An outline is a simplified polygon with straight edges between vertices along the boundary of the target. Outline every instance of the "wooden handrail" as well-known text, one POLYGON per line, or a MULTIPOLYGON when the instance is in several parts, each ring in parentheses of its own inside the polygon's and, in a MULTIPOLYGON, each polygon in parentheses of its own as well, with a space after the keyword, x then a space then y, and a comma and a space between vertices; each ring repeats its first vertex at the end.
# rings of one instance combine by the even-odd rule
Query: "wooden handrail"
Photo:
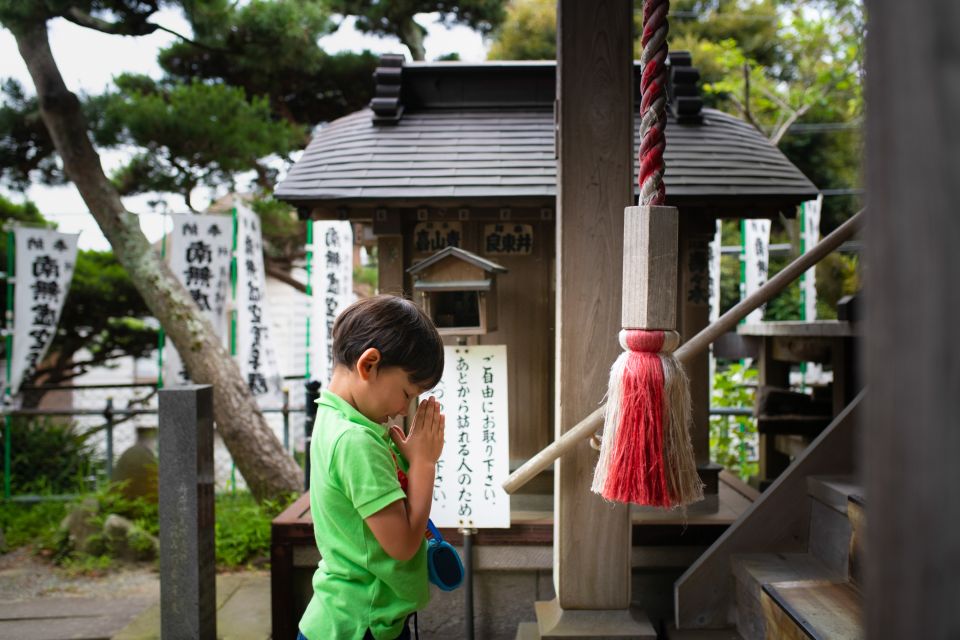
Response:
MULTIPOLYGON (((772 298, 810 268, 814 266, 852 236, 858 230, 865 210, 861 210, 823 239, 809 251, 798 257, 748 297, 741 301, 676 350, 675 355, 683 365, 706 348, 720 336, 735 327, 740 320, 772 298)), ((514 471, 502 485, 507 494, 514 493, 559 458, 602 427, 605 409, 602 405, 514 471)))

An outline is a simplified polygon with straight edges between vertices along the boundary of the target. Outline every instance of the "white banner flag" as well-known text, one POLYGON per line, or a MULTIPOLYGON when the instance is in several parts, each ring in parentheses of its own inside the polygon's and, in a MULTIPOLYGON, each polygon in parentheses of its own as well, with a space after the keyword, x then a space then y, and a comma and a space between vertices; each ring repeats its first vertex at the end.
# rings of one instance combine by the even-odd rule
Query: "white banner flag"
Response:
MULTIPOLYGON (((765 219, 749 219, 744 221, 744 239, 743 244, 745 264, 745 275, 743 296, 747 297, 766 283, 768 276, 769 242, 771 222, 765 219)), ((747 316, 745 322, 749 324, 762 322, 766 304, 762 305, 747 316)))
MULTIPOLYGON (((809 251, 819 242, 820 236, 819 230, 822 205, 822 194, 815 200, 804 202, 802 206, 803 223, 802 234, 802 252, 805 253, 809 251)), ((808 321, 816 320, 817 316, 816 306, 817 298, 815 267, 808 270, 802 275, 801 282, 803 301, 803 320, 808 321)))
POLYGON ((437 466, 431 518, 438 527, 506 528, 510 527, 510 496, 500 487, 509 474, 509 447, 507 355, 506 345, 491 346, 445 347, 445 367, 441 382, 423 397, 436 396, 446 417, 445 444, 437 466))
POLYGON ((315 221, 313 225, 313 251, 311 281, 311 311, 309 367, 311 378, 320 381, 324 388, 329 384, 334 366, 332 346, 332 331, 335 320, 342 310, 354 301, 353 284, 353 231, 350 221, 315 221))
POLYGON ((711 323, 719 319, 721 295, 721 266, 722 244, 722 222, 719 218, 716 222, 716 229, 714 239, 709 245, 710 257, 709 269, 710 287, 710 314, 709 318, 711 323))
POLYGON ((262 238, 259 217, 245 205, 238 203, 237 209, 238 239, 236 304, 237 310, 237 361, 245 380, 262 408, 279 408, 283 401, 282 391, 283 382, 266 314, 265 296, 266 288, 262 238))
MULTIPOLYGON (((188 290, 203 314, 211 321, 218 336, 225 340, 227 332, 227 310, 226 305, 230 289, 230 269, 233 221, 230 216, 210 214, 172 214, 173 228, 168 238, 167 258, 174 275, 188 290)), ((165 386, 188 384, 190 380, 180 357, 171 341, 167 339, 164 350, 163 378, 165 386)))
POLYGON ((68 234, 46 229, 17 227, 15 231, 15 285, 13 331, 13 347, 10 384, 11 394, 17 394, 24 380, 31 377, 44 357, 55 336, 59 319, 70 285, 75 266, 78 234, 68 234))

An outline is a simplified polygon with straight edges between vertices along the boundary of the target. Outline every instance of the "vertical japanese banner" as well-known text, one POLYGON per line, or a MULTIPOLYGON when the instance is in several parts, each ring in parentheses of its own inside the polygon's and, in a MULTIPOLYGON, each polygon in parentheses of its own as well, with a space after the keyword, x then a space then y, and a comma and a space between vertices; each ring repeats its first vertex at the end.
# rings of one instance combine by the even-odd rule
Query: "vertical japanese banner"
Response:
POLYGON ((435 394, 446 417, 445 444, 437 467, 431 518, 438 527, 505 528, 510 527, 510 496, 500 487, 509 474, 509 447, 507 354, 506 345, 445 347, 445 366, 441 382, 423 397, 435 394))
POLYGON ((11 395, 17 394, 24 380, 32 376, 45 355, 55 336, 60 315, 68 292, 76 261, 78 234, 67 234, 45 229, 16 227, 15 232, 15 286, 13 324, 13 350, 11 362, 9 386, 11 395))
MULTIPOLYGON (((749 219, 744 221, 743 230, 743 241, 744 277, 742 297, 747 297, 767 282, 768 274, 769 242, 771 222, 765 219, 749 219)), ((766 305, 762 305, 747 316, 744 321, 749 324, 762 322, 766 305)))
POLYGON ((714 238, 710 245, 710 259, 709 268, 710 290, 710 312, 709 319, 711 323, 717 320, 720 314, 721 284, 722 226, 721 219, 716 220, 716 229, 714 238))
MULTIPOLYGON (((229 216, 206 214, 172 214, 173 229, 168 238, 167 258, 174 275, 187 289, 203 314, 211 321, 218 336, 225 340, 227 331, 227 304, 230 282, 230 265, 232 245, 232 221, 229 216)), ((164 345, 163 366, 163 379, 166 386, 188 384, 190 380, 180 357, 171 341, 167 340, 164 345)))
POLYGON ((237 203, 237 266, 236 305, 237 313, 236 326, 236 358, 242 374, 259 405, 263 408, 279 408, 283 402, 282 390, 283 382, 266 314, 265 301, 266 286, 261 229, 259 217, 243 203, 237 203))
POLYGON ((353 284, 353 231, 350 221, 315 221, 313 225, 313 253, 311 271, 311 323, 310 374, 312 379, 320 381, 324 388, 329 384, 334 367, 332 331, 335 320, 341 311, 354 301, 353 284))
MULTIPOLYGON (((709 320, 712 324, 720 317, 721 288, 722 225, 722 221, 717 218, 714 238, 709 247, 710 254, 709 269, 710 291, 710 309, 709 320)), ((710 347, 709 370, 709 375, 711 391, 711 398, 714 386, 716 367, 716 359, 714 355, 714 348, 712 343, 710 347)))
MULTIPOLYGON (((822 194, 815 200, 807 201, 802 204, 801 254, 809 251, 819 242, 820 236, 819 230, 822 205, 822 194)), ((812 321, 817 319, 816 305, 817 299, 815 267, 812 267, 801 276, 801 287, 803 302, 801 311, 803 315, 801 319, 805 321, 812 321)))

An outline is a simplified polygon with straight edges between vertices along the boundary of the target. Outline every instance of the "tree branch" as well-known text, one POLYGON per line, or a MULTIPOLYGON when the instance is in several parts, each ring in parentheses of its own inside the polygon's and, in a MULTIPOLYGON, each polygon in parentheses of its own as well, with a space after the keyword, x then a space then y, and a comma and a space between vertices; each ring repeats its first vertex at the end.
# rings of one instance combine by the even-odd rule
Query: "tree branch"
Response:
POLYGON ((741 112, 746 120, 766 138, 767 134, 758 122, 754 118, 752 114, 747 110, 743 104, 734 94, 730 93, 728 97, 741 112))
POLYGON ((776 131, 774 135, 770 139, 774 145, 778 145, 781 140, 792 124, 806 113, 810 109, 811 105, 809 103, 804 105, 790 115, 776 131))
POLYGON ((306 284, 302 283, 288 273, 277 267, 273 266, 268 263, 265 263, 265 270, 266 274, 290 286, 303 293, 307 293, 307 288, 306 284))
POLYGON ((112 22, 95 17, 76 7, 71 7, 63 17, 74 24, 112 35, 133 36, 142 36, 151 34, 158 30, 166 32, 191 45, 205 50, 222 53, 230 53, 229 50, 211 46, 204 44, 162 25, 144 20, 136 23, 122 22, 112 22))

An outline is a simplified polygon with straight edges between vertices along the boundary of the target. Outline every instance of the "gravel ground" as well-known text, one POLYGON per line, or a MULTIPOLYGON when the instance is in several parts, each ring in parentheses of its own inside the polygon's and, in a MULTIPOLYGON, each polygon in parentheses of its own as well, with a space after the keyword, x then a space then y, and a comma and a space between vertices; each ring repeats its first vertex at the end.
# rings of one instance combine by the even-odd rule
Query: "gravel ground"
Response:
POLYGON ((159 593, 159 574, 153 564, 132 565, 110 571, 100 576, 73 576, 45 559, 35 556, 29 548, 24 547, 0 556, 0 602, 11 602, 49 597, 54 598, 70 597, 105 598, 151 596, 159 593))

